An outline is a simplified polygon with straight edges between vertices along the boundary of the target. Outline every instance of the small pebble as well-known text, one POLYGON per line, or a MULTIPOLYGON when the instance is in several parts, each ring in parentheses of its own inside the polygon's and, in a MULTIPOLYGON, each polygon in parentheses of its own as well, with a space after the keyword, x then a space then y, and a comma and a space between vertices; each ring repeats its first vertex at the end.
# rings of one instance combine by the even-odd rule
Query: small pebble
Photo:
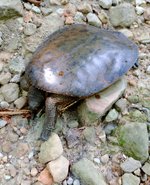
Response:
POLYGON ((109 155, 108 154, 104 154, 106 155, 101 156, 101 162, 104 164, 108 163, 109 159, 109 155))
POLYGON ((150 75, 150 64, 147 68, 146 73, 150 75))
POLYGON ((11 176, 9 175, 4 175, 5 180, 7 180, 7 181, 11 179, 11 176))
POLYGON ((75 181, 74 179, 73 185, 80 185, 80 182, 77 178, 75 181))
POLYGON ((98 164, 100 164, 100 159, 98 158, 94 158, 93 161, 98 164))
POLYGON ((31 170, 31 174, 30 172, 31 176, 35 177, 38 173, 38 170, 36 168, 32 168, 31 170))
POLYGON ((38 14, 42 13, 41 12, 41 11, 37 6, 33 6, 32 9, 32 11, 38 14))
POLYGON ((72 185, 73 184, 73 180, 70 176, 67 181, 67 183, 68 185, 72 185))
POLYGON ((7 121, 0 119, 0 129, 4 127, 5 125, 6 127, 7 121))
POLYGON ((6 163, 8 162, 8 157, 6 156, 5 155, 2 159, 3 162, 6 163))

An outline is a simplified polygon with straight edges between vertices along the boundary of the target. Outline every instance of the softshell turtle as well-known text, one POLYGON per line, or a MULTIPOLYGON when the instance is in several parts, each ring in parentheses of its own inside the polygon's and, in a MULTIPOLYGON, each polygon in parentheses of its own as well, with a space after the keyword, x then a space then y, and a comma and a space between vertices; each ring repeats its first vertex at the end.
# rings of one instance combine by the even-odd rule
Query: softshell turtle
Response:
MULTIPOLYGON (((74 25, 65 27, 51 34, 38 48, 35 52, 29 64, 26 69, 26 74, 34 87, 51 94, 46 98, 46 116, 43 130, 41 134, 41 140, 47 140, 55 124, 57 111, 63 110, 70 105, 80 99, 91 96, 106 88, 123 76, 129 69, 135 65, 138 65, 138 47, 120 32, 104 30, 88 25, 74 25)), ((31 93, 32 95, 29 94, 29 100, 36 96, 38 97, 38 93, 31 93)))

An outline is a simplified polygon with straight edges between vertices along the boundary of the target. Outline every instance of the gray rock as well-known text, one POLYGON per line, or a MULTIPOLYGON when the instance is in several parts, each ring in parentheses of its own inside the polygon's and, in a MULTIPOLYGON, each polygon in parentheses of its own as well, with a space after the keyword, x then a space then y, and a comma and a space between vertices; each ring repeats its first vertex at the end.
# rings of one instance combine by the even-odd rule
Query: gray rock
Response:
POLYGON ((15 75, 11 78, 10 82, 15 83, 19 83, 21 78, 21 74, 17 74, 15 75))
POLYGON ((1 101, 0 104, 0 108, 5 109, 9 108, 9 103, 5 101, 1 101))
POLYGON ((7 121, 6 121, 2 119, 0 119, 0 129, 4 127, 5 127, 6 124, 7 126, 7 121))
POLYGON ((137 5, 135 9, 137 14, 138 15, 142 15, 143 14, 145 9, 142 7, 138 6, 137 5))
POLYGON ((18 74, 22 74, 25 70, 25 60, 20 56, 15 58, 14 58, 10 61, 9 68, 11 72, 11 73, 18 74))
POLYGON ((109 155, 108 154, 104 154, 106 155, 101 156, 101 162, 104 164, 108 163, 109 159, 109 155))
POLYGON ((75 24, 76 23, 82 23, 87 20, 86 19, 86 18, 83 14, 83 13, 77 11, 74 17, 75 24))
POLYGON ((139 5, 147 3, 144 1, 146 0, 135 0, 136 5, 139 5))
POLYGON ((67 183, 68 185, 72 185, 73 183, 73 178, 69 177, 67 181, 67 183))
POLYGON ((133 172, 139 168, 141 168, 141 164, 140 161, 136 160, 131 157, 129 158, 127 158, 127 160, 120 164, 122 165, 120 165, 121 167, 124 172, 129 172, 129 173, 133 172))
POLYGON ((40 150, 39 157, 39 161, 42 163, 46 163, 53 160, 57 159, 63 152, 63 149, 61 141, 58 135, 54 133, 53 133, 48 140, 43 143, 42 144, 40 150))
POLYGON ((104 128, 104 130, 106 134, 106 135, 110 135, 117 126, 117 124, 113 123, 108 123, 104 128))
POLYGON ((146 7, 148 8, 145 8, 144 14, 144 18, 146 21, 150 21, 150 7, 146 7))
POLYGON ((115 7, 111 7, 110 9, 110 13, 109 15, 111 24, 114 26, 120 26, 125 27, 123 26, 127 27, 131 25, 136 19, 136 16, 134 8, 131 4, 127 3, 123 3, 123 4, 118 5, 115 7))
POLYGON ((33 35, 36 31, 36 25, 32 23, 26 23, 25 27, 24 28, 24 34, 28 36, 33 35))
POLYGON ((122 185, 139 185, 140 183, 140 178, 136 176, 133 176, 135 175, 128 173, 130 174, 126 173, 122 176, 122 185))
POLYGON ((90 4, 85 1, 86 2, 83 2, 79 5, 77 9, 79 10, 77 11, 83 12, 81 13, 88 14, 86 13, 92 12, 92 8, 90 4))
POLYGON ((10 81, 11 77, 11 73, 7 72, 5 72, 7 73, 3 72, 1 73, 0 74, 0 84, 2 85, 6 84, 10 81))
POLYGON ((123 93, 126 88, 126 82, 125 78, 122 78, 122 79, 118 81, 112 85, 108 88, 98 94, 100 98, 99 99, 94 96, 85 99, 78 107, 78 115, 79 119, 82 124, 83 125, 87 125, 89 126, 94 124, 94 125, 98 124, 98 120, 103 116, 105 115, 105 114, 119 98, 123 93))
POLYGON ((41 7, 41 11, 44 16, 46 16, 50 14, 50 12, 51 14, 53 10, 50 8, 41 7))
POLYGON ((13 83, 9 83, 4 85, 0 88, 0 90, 4 98, 8 103, 12 102, 18 98, 19 94, 19 88, 18 84, 13 83))
POLYGON ((48 0, 50 1, 50 5, 61 5, 60 0, 48 0))
POLYGON ((69 128, 77 128, 79 125, 78 121, 74 120, 72 120, 67 123, 67 124, 69 128))
POLYGON ((106 183, 101 173, 100 172, 95 166, 92 162, 85 158, 84 158, 79 161, 73 164, 71 170, 74 175, 80 179, 81 183, 83 183, 85 185, 106 185, 106 183))
POLYGON ((33 6, 32 9, 32 11, 38 14, 42 13, 41 12, 40 8, 36 7, 38 6, 33 6))
POLYGON ((146 73, 150 75, 150 64, 147 68, 146 73))
POLYGON ((5 20, 15 17, 22 16, 23 14, 23 9, 22 4, 20 0, 12 0, 14 1, 8 0, 1 0, 0 3, 0 20, 5 20))
POLYGON ((128 30, 130 29, 124 28, 122 29, 119 30, 119 31, 129 38, 132 39, 133 38, 133 34, 132 31, 128 30))
POLYGON ((88 13, 87 15, 87 19, 89 24, 97 27, 101 27, 102 24, 98 17, 93 13, 88 13))
POLYGON ((150 176, 150 163, 146 162, 142 168, 142 169, 144 172, 145 173, 150 176))
POLYGON ((80 185, 80 182, 77 178, 75 181, 74 179, 73 185, 80 185))
POLYGON ((119 131, 118 132, 118 139, 119 143, 122 147, 126 155, 133 157, 133 158, 141 161, 142 162, 146 161, 149 155, 148 152, 149 143, 148 142, 148 135, 147 126, 145 123, 131 122, 132 123, 128 123, 120 127, 119 131))
POLYGON ((86 127, 83 132, 84 137, 86 140, 87 141, 90 143, 94 143, 96 138, 96 132, 94 127, 86 127))
POLYGON ((3 42, 3 40, 0 36, 0 46, 2 46, 3 42))
POLYGON ((124 98, 122 98, 118 100, 115 104, 116 109, 121 112, 124 113, 128 112, 127 111, 127 100, 124 98))
POLYGON ((150 43, 150 36, 149 31, 145 29, 146 30, 142 30, 144 31, 140 34, 141 35, 137 37, 137 40, 142 43, 145 44, 146 44, 150 43))
POLYGON ((32 5, 29 3, 25 3, 23 4, 26 10, 31 10, 32 9, 32 5))
POLYGON ((119 115, 117 111, 115 110, 117 109, 114 109, 110 110, 105 119, 106 122, 111 122, 117 120, 119 115))
POLYGON ((27 102, 27 98, 25 97, 22 97, 18 98, 18 99, 14 101, 14 103, 17 109, 20 109, 24 107, 24 106, 27 102))
POLYGON ((99 0, 99 5, 105 9, 109 9, 110 8, 112 4, 112 0, 99 0))

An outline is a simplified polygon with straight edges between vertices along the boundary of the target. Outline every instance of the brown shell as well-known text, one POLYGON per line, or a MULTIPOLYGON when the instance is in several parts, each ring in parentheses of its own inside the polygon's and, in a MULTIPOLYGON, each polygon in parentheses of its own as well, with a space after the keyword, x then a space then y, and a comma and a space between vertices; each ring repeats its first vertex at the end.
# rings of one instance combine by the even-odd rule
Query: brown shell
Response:
POLYGON ((113 31, 103 30, 92 26, 86 25, 71 25, 73 26, 65 27, 55 32, 47 38, 35 52, 31 61, 27 67, 26 72, 30 80, 34 86, 47 92, 61 94, 70 96, 85 97, 94 94, 107 87, 111 84, 117 80, 122 76, 137 62, 138 56, 138 51, 137 46, 121 33, 113 31))

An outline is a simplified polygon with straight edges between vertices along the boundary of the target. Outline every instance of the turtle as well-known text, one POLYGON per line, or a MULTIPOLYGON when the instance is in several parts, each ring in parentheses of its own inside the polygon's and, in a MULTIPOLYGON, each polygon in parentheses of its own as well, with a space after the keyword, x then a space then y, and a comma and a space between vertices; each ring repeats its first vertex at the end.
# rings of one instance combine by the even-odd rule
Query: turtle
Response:
POLYGON ((44 141, 48 139, 52 131, 55 127, 57 117, 57 113, 62 112, 79 100, 95 95, 115 82, 128 72, 128 70, 134 66, 138 67, 138 48, 136 44, 131 41, 124 35, 121 32, 103 29, 88 25, 82 24, 74 24, 69 26, 65 26, 51 34, 36 50, 33 54, 32 58, 26 68, 26 75, 31 84, 31 89, 28 94, 29 106, 32 110, 36 107, 32 105, 39 104, 44 100, 44 94, 46 94, 45 107, 45 120, 42 132, 40 138, 44 141), (34 98, 35 100, 33 104, 31 103, 34 98))

